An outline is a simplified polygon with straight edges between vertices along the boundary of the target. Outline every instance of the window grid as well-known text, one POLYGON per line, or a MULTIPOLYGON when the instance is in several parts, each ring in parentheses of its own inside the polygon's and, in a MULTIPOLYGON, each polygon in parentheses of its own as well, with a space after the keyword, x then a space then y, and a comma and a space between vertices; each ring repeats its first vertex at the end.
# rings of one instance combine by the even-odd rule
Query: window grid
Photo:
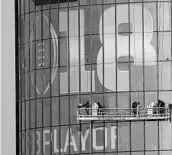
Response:
MULTIPOLYGON (((24 1, 21 5, 18 1, 19 8, 20 8, 18 13, 21 26, 20 30, 20 41, 19 45, 20 49, 20 73, 17 74, 21 77, 20 84, 20 101, 17 101, 20 105, 21 118, 19 118, 21 126, 20 132, 24 134, 24 145, 23 142, 23 136, 20 137, 21 145, 20 154, 27 151, 27 131, 31 132, 34 128, 34 134, 35 138, 39 127, 37 127, 37 110, 38 105, 37 101, 41 99, 42 101, 42 127, 40 127, 42 136, 41 141, 41 149, 42 155, 44 152, 44 144, 43 140, 44 134, 43 130, 45 129, 44 120, 44 112, 45 104, 44 99, 48 99, 49 105, 49 115, 50 125, 45 127, 49 127, 51 134, 54 127, 59 127, 59 135, 61 135, 62 130, 61 117, 60 104, 60 100, 64 95, 60 93, 60 87, 58 87, 58 91, 57 96, 52 94, 53 89, 53 85, 51 83, 52 74, 51 73, 54 67, 51 67, 52 59, 51 53, 49 51, 50 64, 48 68, 46 68, 50 70, 49 78, 50 88, 49 96, 47 97, 38 95, 36 86, 38 81, 37 77, 37 73, 40 69, 36 69, 36 49, 37 51, 36 42, 36 34, 37 26, 33 27, 35 31, 34 36, 35 62, 35 69, 31 70, 31 54, 32 50, 30 47, 30 41, 24 43, 22 40, 24 34, 23 29, 26 26, 21 24, 22 18, 23 18, 25 24, 26 15, 30 16, 29 17, 29 24, 28 33, 30 38, 32 28, 30 26, 31 18, 30 13, 31 15, 30 7, 32 2, 28 1, 28 9, 24 1), (56 97, 59 101, 59 111, 56 112, 59 113, 59 125, 54 126, 52 122, 52 99, 56 97), (35 88, 33 89, 31 83, 31 78, 29 75, 29 87, 26 86, 25 82, 27 75, 26 73, 30 73, 34 70, 34 78, 35 88), (31 117, 32 113, 31 108, 31 100, 35 101, 35 128, 30 127, 32 123, 31 117), (25 49, 28 48, 29 56, 29 67, 26 61, 26 54, 25 49), (29 104, 29 116, 26 116, 26 104, 29 104), (29 117, 29 127, 27 127, 26 121, 29 117), (33 98, 32 95, 33 90, 35 93, 33 98), (29 99, 26 99, 26 95, 28 95, 29 99), (30 92, 24 92, 28 90, 30 92), (22 124, 24 118, 24 124, 22 124), (21 53, 24 51, 23 55, 21 53), (27 66, 28 70, 26 71, 27 66), (22 68, 24 65, 24 69, 22 68)), ((82 93, 81 83, 82 79, 81 64, 82 59, 81 52, 81 34, 82 28, 80 27, 81 17, 81 2, 79 1, 77 2, 78 6, 69 6, 69 1, 67 4, 67 36, 68 67, 67 75, 68 79, 68 91, 66 95, 68 98, 69 119, 68 124, 64 124, 69 128, 68 151, 70 155, 73 151, 71 149, 72 146, 71 141, 71 134, 70 130, 73 125, 79 125, 71 123, 72 120, 70 112, 71 112, 71 98, 74 96, 78 97, 81 104, 83 95, 90 95, 90 102, 94 100, 94 94, 98 94, 102 95, 103 99, 103 105, 105 105, 106 99, 105 95, 109 95, 114 93, 116 106, 117 108, 120 103, 118 103, 118 96, 121 92, 124 94, 128 92, 129 102, 129 107, 131 106, 132 100, 131 96, 132 92, 143 92, 143 101, 145 107, 145 102, 146 92, 156 92, 158 100, 160 97, 159 93, 163 92, 167 92, 171 93, 172 89, 167 89, 161 90, 159 86, 160 79, 159 77, 160 75, 158 70, 159 66, 159 62, 164 62, 167 60, 159 60, 159 55, 157 54, 157 61, 156 60, 157 68, 157 90, 146 90, 145 87, 145 53, 143 52, 143 90, 133 91, 131 87, 131 63, 129 63, 129 87, 129 91, 122 92, 118 91, 117 82, 118 74, 117 67, 115 69, 116 75, 116 91, 107 92, 103 89, 105 89, 105 47, 104 49, 105 42, 104 23, 105 19, 104 14, 104 8, 107 4, 102 0, 101 0, 101 4, 89 4, 91 15, 91 20, 90 25, 91 33, 89 34, 90 38, 90 43, 89 47, 91 52, 94 45, 93 44, 93 39, 92 26, 93 11, 92 6, 97 5, 101 6, 102 12, 102 34, 96 34, 102 37, 102 47, 103 75, 102 92, 98 93, 94 92, 93 83, 93 71, 90 72, 90 92, 86 93, 82 93), (78 45, 79 71, 79 91, 73 94, 71 91, 70 84, 74 81, 71 81, 70 74, 70 59, 71 51, 69 39, 69 33, 70 29, 69 20, 69 8, 76 8, 77 12, 78 30, 78 36, 74 36, 78 39, 78 45)), ((43 37, 43 12, 45 10, 42 4, 40 9, 34 8, 35 18, 36 22, 37 11, 41 13, 41 42, 43 43, 45 39, 43 37)), ((142 50, 144 51, 145 46, 144 45, 144 4, 151 3, 145 0, 144 0, 138 3, 142 4, 142 50)), ((115 49, 117 53, 117 32, 116 9, 120 3, 118 2, 109 4, 115 6, 115 31, 114 35, 115 39, 115 49)), ((91 145, 90 149, 92 154, 96 153, 93 148, 93 130, 94 130, 93 126, 96 122, 91 122, 90 130, 91 138, 91 145)), ((105 127, 108 122, 101 123, 103 130, 103 149, 102 153, 104 154, 108 153, 105 146, 105 127)), ((144 149, 138 151, 143 151, 145 155, 148 150, 146 150, 146 141, 145 137, 146 133, 145 120, 143 125, 144 143, 144 149)), ((116 144, 116 148, 115 153, 121 153, 123 152, 118 150, 118 130, 121 130, 117 121, 116 138, 117 136, 116 144)), ((158 135, 158 149, 157 151, 159 155, 162 150, 160 147, 160 136, 159 138, 160 131, 159 129, 160 123, 159 121, 157 125, 158 135)), ((51 37, 50 27, 51 28, 50 24, 53 20, 51 17, 51 4, 47 4, 50 6, 47 10, 49 13, 49 27, 48 32, 51 37)), ((166 30, 163 31, 158 29, 158 18, 156 19, 157 29, 157 44, 157 53, 158 53, 159 49, 158 40, 160 32, 166 32, 166 30)), ((57 80, 58 86, 60 83, 60 72, 58 68, 60 67, 59 53, 59 48, 58 49, 58 59, 57 74, 58 78, 57 80)), ((129 153, 131 154, 136 150, 132 150, 131 141, 132 143, 131 130, 132 125, 130 121, 129 129, 130 133, 129 137, 130 141, 130 149, 129 153)), ((82 137, 81 139, 82 133, 80 132, 80 137, 79 143, 80 148, 77 153, 82 154, 87 154, 84 152, 82 152, 82 137)), ((129 1, 122 4, 122 5, 127 4, 128 6, 129 22, 130 24, 130 6, 131 2, 129 1)), ((156 15, 158 15, 158 4, 164 2, 155 1, 150 2, 156 5, 156 15)), ((46 39, 49 43, 49 50, 51 51, 52 47, 51 41, 55 38, 50 37, 46 39)), ((130 34, 128 38, 129 46, 129 62, 131 58, 130 46, 131 40, 130 34)), ((91 53, 90 62, 89 66, 92 71, 94 64, 92 59, 93 57, 91 53)), ((50 146, 50 154, 54 153, 53 152, 53 144, 51 141, 50 146)), ((59 25, 60 21, 58 17, 57 22, 58 27, 56 32, 60 31, 59 25)), ((82 125, 86 123, 80 121, 79 124, 80 131, 81 131, 82 125)), ((59 148, 61 148, 61 140, 62 136, 59 136, 59 148)), ((59 16, 59 12, 60 4, 57 3, 58 16, 59 16)), ((31 147, 29 147, 29 155, 32 152, 31 147)), ((59 153, 62 154, 64 150, 59 149, 59 153)), ((35 149, 37 145, 36 140, 34 141, 35 149)), ((116 62, 116 66, 118 65, 117 58, 115 56, 116 62)), ((167 61, 172 63, 172 53, 171 56, 171 60, 167 61)), ((172 149, 170 148, 165 151, 172 151, 172 149)), ((129 34, 131 31, 130 25, 129 27, 129 34)), ((29 141, 31 138, 31 134, 29 134, 29 141)), ((60 44, 58 40, 58 48, 60 44)), ((137 4, 136 2, 131 4, 137 4)), ((83 9, 85 5, 82 5, 83 9)), ((171 33, 171 30, 168 31, 171 33)), ((49 139, 52 141, 52 138, 49 139)), ((36 153, 36 150, 33 151, 36 153)), ((84 37, 86 36, 84 33, 84 37)))

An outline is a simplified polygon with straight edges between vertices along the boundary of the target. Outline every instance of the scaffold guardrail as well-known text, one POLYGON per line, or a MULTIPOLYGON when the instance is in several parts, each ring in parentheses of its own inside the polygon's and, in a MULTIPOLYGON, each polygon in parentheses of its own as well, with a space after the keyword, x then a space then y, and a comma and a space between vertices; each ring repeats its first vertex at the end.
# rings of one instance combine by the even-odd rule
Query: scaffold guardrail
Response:
POLYGON ((161 107, 159 108, 138 108, 140 109, 134 108, 104 108, 100 109, 86 108, 77 108, 77 120, 101 120, 99 121, 107 120, 111 121, 112 120, 120 121, 131 120, 169 120, 171 121, 172 114, 172 110, 168 109, 170 108, 161 107))

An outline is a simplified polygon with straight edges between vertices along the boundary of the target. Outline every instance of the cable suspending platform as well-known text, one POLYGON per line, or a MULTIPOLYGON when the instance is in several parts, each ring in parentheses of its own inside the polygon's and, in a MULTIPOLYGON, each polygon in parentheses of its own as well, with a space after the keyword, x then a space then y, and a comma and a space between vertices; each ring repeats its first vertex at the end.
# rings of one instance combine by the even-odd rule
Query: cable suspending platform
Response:
POLYGON ((86 108, 77 108, 77 120, 90 120, 90 121, 95 120, 104 121, 104 120, 113 121, 111 120, 118 121, 123 121, 142 120, 164 120, 162 121, 169 120, 171 123, 172 115, 172 109, 167 108, 163 107, 165 108, 159 107, 161 108, 141 108, 137 109, 123 108, 104 108, 100 109, 86 108))

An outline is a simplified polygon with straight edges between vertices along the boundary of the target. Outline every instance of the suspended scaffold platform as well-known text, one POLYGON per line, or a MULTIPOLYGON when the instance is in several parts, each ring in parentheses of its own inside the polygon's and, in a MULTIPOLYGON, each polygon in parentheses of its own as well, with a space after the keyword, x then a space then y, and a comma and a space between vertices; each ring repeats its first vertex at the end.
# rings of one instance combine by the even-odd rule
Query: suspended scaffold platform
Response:
POLYGON ((162 108, 141 108, 137 109, 123 108, 104 108, 100 109, 86 108, 77 108, 77 120, 91 120, 89 121, 96 120, 102 121, 104 120, 113 121, 111 120, 118 121, 123 121, 142 120, 169 120, 171 123, 172 119, 172 109, 163 107, 165 108, 160 107, 162 108))

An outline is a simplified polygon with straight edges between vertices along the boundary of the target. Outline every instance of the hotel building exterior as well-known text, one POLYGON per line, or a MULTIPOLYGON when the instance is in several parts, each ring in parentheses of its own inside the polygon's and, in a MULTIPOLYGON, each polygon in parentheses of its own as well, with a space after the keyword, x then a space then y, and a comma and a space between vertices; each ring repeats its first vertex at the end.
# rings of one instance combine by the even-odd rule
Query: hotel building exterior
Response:
POLYGON ((16 13, 17 19, 18 31, 17 64, 17 79, 16 83, 18 88, 17 99, 17 105, 19 112, 17 131, 19 143, 19 155, 52 155, 73 154, 84 155, 88 154, 101 155, 172 155, 172 124, 167 121, 91 121, 77 121, 77 106, 79 103, 83 104, 89 101, 90 103, 99 102, 107 108, 130 108, 134 101, 139 101, 142 107, 146 107, 152 102, 156 102, 160 99, 167 103, 172 103, 172 52, 171 48, 172 42, 172 0, 18 0, 18 13, 16 13))

